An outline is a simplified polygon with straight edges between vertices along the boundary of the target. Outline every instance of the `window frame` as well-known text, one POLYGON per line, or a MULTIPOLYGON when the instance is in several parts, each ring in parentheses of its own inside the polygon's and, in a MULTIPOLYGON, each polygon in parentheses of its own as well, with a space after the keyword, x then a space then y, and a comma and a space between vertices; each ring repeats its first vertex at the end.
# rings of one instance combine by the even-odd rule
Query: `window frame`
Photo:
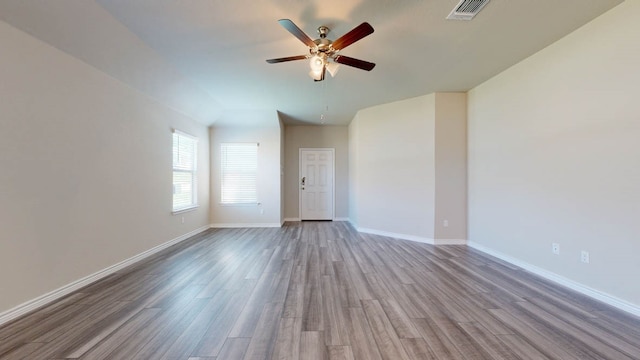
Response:
MULTIPOLYGON (((259 161, 259 148, 260 144, 257 142, 226 142, 220 144, 220 199, 219 204, 222 206, 245 206, 258 205, 259 203, 258 185, 259 161), (248 190, 253 192, 254 197, 247 200, 237 200, 238 196, 232 196, 228 198, 225 195, 229 190, 224 188, 228 181, 228 175, 233 172, 228 171, 226 165, 229 161, 224 157, 229 155, 226 147, 243 146, 250 147, 255 150, 255 154, 252 171, 252 172, 247 175, 253 176, 253 188, 248 190)), ((246 176, 248 173, 244 173, 239 176, 246 176)), ((238 176, 237 172, 234 176, 238 176)))
POLYGON ((172 214, 176 214, 194 210, 199 207, 198 198, 198 170, 197 165, 198 161, 198 138, 192 135, 173 128, 172 133, 172 210, 172 214), (191 174, 191 201, 189 204, 177 207, 176 206, 174 197, 176 192, 175 173, 187 173, 191 174), (178 141, 178 150, 180 147, 179 142, 181 138, 193 142, 192 150, 193 160, 190 168, 186 168, 176 163, 175 144, 176 138, 178 141))

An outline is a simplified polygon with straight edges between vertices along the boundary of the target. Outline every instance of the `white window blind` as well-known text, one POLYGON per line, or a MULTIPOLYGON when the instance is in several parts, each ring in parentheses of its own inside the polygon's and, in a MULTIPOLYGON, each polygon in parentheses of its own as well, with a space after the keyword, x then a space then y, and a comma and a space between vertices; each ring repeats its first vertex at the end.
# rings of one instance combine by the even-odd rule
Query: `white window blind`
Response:
POLYGON ((197 205, 197 139, 193 137, 174 130, 173 137, 173 212, 180 211, 196 207, 197 205))
POLYGON ((249 204, 258 202, 257 193, 257 171, 258 167, 257 160, 258 143, 222 143, 221 148, 221 203, 226 204, 249 204))

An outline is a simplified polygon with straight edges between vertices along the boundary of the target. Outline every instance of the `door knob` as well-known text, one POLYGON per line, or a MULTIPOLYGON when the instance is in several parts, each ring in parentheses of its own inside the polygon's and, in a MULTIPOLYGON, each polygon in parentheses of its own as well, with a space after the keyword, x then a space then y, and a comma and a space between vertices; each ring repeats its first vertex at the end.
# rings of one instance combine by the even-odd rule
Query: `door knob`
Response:
POLYGON ((306 177, 302 177, 301 181, 301 185, 305 186, 303 185, 305 185, 306 177))

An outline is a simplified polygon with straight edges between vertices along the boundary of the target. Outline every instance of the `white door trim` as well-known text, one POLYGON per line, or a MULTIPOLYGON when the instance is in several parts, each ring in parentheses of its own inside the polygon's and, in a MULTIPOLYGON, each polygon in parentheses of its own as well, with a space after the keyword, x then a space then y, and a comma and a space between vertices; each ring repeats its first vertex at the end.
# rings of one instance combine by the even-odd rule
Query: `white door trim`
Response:
POLYGON ((335 169, 335 148, 299 148, 299 172, 298 177, 296 183, 298 187, 299 212, 298 219, 302 219, 302 200, 300 192, 300 181, 302 174, 302 151, 330 151, 332 160, 332 193, 331 195, 332 199, 331 220, 334 221, 335 219, 335 180, 336 176, 335 169))

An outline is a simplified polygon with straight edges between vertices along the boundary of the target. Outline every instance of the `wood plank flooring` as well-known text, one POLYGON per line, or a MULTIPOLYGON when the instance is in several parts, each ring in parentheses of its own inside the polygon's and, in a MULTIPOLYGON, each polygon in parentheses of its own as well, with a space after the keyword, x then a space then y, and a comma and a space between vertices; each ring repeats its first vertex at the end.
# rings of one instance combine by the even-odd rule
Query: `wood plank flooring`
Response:
POLYGON ((313 359, 332 360, 467 359, 640 359, 640 320, 464 246, 433 246, 358 233, 346 223, 336 222, 288 223, 281 229, 211 229, 0 328, 0 359, 152 359, 156 360, 313 359))

